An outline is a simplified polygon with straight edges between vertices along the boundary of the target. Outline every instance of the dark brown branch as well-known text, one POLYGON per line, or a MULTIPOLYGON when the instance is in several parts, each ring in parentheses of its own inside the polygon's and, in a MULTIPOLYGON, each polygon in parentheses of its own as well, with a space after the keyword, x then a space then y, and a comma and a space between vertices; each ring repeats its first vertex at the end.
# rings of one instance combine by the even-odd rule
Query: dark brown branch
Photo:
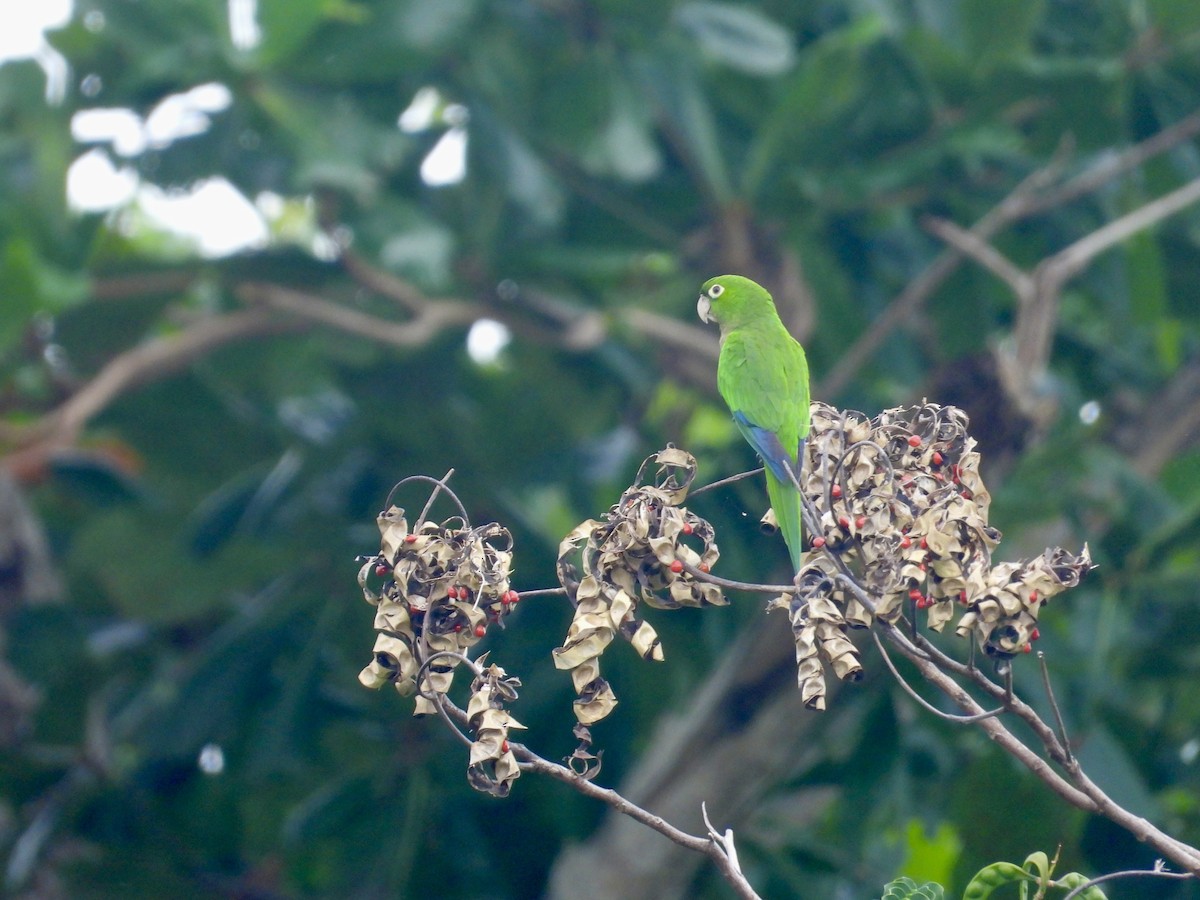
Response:
POLYGON ((50 452, 73 443, 85 425, 123 394, 143 384, 174 373, 223 346, 240 340, 297 329, 297 324, 285 321, 265 310, 246 310, 201 320, 174 334, 149 340, 114 357, 101 370, 60 406, 32 424, 21 426, 9 426, 0 431, 0 441, 14 445, 19 449, 5 457, 5 464, 16 471, 33 467, 50 452))

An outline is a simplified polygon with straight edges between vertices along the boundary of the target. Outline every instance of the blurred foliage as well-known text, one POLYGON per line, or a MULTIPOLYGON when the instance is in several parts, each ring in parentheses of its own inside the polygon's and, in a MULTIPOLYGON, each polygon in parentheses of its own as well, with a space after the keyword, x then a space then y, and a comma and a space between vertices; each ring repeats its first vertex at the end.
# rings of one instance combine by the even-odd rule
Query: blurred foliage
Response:
MULTIPOLYGON (((515 588, 550 587, 558 539, 614 501, 646 453, 673 440, 698 456, 701 482, 743 470, 754 460, 723 417, 707 356, 655 338, 630 311, 652 312, 690 328, 698 284, 717 272, 739 270, 766 283, 809 350, 820 399, 870 412, 924 395, 971 411, 1008 556, 1089 540, 1099 572, 1042 617, 1043 643, 1069 726, 1089 773, 1117 799, 1193 844, 1200 840, 1199 695, 1200 472, 1194 394, 1182 389, 1200 362, 1200 210, 1188 210, 1103 256, 1065 291, 1047 386, 1059 414, 1041 430, 1013 415, 987 362, 1013 326, 1015 298, 991 274, 964 264, 836 395, 821 395, 820 380, 943 246, 920 225, 931 214, 968 226, 1053 158, 1072 176, 1200 108, 1200 6, 1190 0, 926 0, 922 2, 559 2, 538 0, 258 0, 259 41, 232 38, 229 2, 77 0, 72 21, 49 37, 70 68, 64 97, 48 99, 44 72, 29 59, 0 66, 0 423, 15 427, 51 410, 121 353, 244 305, 246 282, 297 288, 381 319, 403 312, 331 258, 336 242, 435 298, 467 298, 514 336, 490 363, 467 354, 463 324, 402 349, 326 327, 284 331, 222 346, 119 396, 71 443, 16 471, 49 536, 62 602, 1 606, 8 661, 41 701, 0 757, 0 847, 12 896, 539 896, 558 848, 586 837, 602 811, 559 785, 524 777, 503 803, 468 789, 463 749, 435 722, 410 720, 406 700, 358 687, 374 635, 353 578, 391 484, 407 474, 456 472, 454 483, 476 521, 500 520, 515 533, 515 588), (140 200, 106 213, 73 213, 63 199, 68 167, 89 150, 168 192, 224 177, 271 219, 266 246, 212 258, 156 225, 140 200), (138 150, 72 138, 72 117, 99 108, 131 109, 146 132, 138 150), (216 83, 232 97, 185 137, 151 129, 193 87, 216 83), (440 186, 421 167, 453 131, 466 137, 465 177, 440 186), (1192 428, 1159 465, 1138 461, 1174 428, 1192 428), (397 127, 418 93, 432 99, 424 122, 397 127), (592 314, 599 337, 575 342, 569 327, 592 314)), ((933 721, 877 680, 840 694, 828 717, 844 717, 824 758, 783 778, 777 794, 828 788, 830 801, 813 826, 752 825, 740 844, 750 878, 769 896, 874 896, 910 862, 959 891, 982 865, 1061 844, 1063 869, 1097 873, 1153 862, 1131 837, 1063 805, 976 732, 933 721)), ((761 604, 748 597, 730 607, 656 620, 668 659, 659 666, 611 653, 622 706, 597 732, 610 785, 633 765, 657 716, 681 706, 761 604)), ((1200 175, 1200 147, 1190 139, 1072 203, 1053 206, 998 235, 995 246, 1026 268, 1107 222, 1200 175)), ((526 686, 515 712, 546 756, 569 753, 571 683, 549 663, 571 611, 554 599, 524 602, 494 646, 526 686)), ((761 486, 748 481, 699 503, 721 536, 722 573, 765 582, 785 574, 785 554, 757 533, 761 486)), ((1144 880, 1109 896, 1200 896, 1144 880)), ((1018 687, 1041 704, 1040 681, 1032 665, 1018 667, 1018 687)), ((706 870, 691 893, 719 897, 726 889, 706 870)))

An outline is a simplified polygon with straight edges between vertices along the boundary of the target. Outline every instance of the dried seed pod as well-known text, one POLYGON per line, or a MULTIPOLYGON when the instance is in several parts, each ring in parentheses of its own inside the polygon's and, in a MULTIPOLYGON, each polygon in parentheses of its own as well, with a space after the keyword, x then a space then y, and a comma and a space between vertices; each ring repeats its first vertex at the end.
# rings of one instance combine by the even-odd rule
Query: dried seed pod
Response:
POLYGON ((513 783, 521 772, 508 743, 508 734, 511 729, 525 728, 506 711, 505 706, 517 699, 518 678, 507 675, 501 667, 493 664, 483 669, 472 682, 470 699, 467 708, 467 717, 476 736, 471 746, 467 775, 469 783, 477 790, 499 797, 507 796, 513 783))
MULTIPOLYGON (((511 533, 495 522, 472 528, 459 516, 440 522, 425 521, 411 532, 402 508, 392 506, 376 517, 381 537, 379 554, 368 558, 357 575, 365 600, 376 606, 375 626, 385 647, 377 643, 375 659, 359 674, 362 684, 376 688, 391 681, 403 695, 414 693, 421 660, 438 653, 452 654, 426 667, 419 686, 421 694, 443 694, 450 689, 456 664, 453 654, 464 655, 486 634, 488 623, 502 623, 512 608, 509 578, 512 564, 511 533)), ((436 713, 436 704, 426 696, 417 696, 415 715, 436 713)))
POLYGON ((924 614, 927 626, 939 631, 959 616, 957 634, 972 635, 988 653, 1006 657, 1026 650, 1035 637, 1039 602, 1075 583, 1090 565, 1086 547, 1079 557, 1056 549, 1031 562, 992 565, 991 557, 1001 534, 987 522, 990 497, 979 474, 980 459, 963 410, 929 403, 885 410, 873 419, 814 402, 801 486, 819 514, 820 527, 805 557, 796 595, 781 596, 771 607, 788 609, 797 643, 799 676, 806 703, 816 708, 824 707, 823 663, 831 664, 840 677, 860 672, 852 645, 843 644, 846 627, 868 627, 876 617, 893 623, 908 611, 924 614), (868 594, 871 608, 841 588, 830 553, 835 555, 868 594))
POLYGON ((587 725, 608 715, 617 701, 609 685, 599 674, 598 659, 617 633, 629 641, 644 659, 663 660, 663 651, 656 631, 638 615, 640 603, 667 610, 687 606, 722 605, 727 602, 717 586, 695 578, 690 569, 710 568, 720 556, 711 524, 681 506, 695 477, 696 463, 691 455, 672 446, 644 460, 636 480, 602 519, 586 520, 561 541, 557 569, 560 580, 576 610, 563 645, 552 652, 557 668, 570 670, 578 696, 574 706, 578 721, 587 725), (654 483, 644 483, 654 466, 654 483))

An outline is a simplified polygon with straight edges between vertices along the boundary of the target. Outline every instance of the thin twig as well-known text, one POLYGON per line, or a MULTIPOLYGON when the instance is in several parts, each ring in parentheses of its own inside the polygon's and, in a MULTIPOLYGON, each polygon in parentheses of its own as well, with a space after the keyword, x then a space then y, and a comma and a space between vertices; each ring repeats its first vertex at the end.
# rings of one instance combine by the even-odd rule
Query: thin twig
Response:
POLYGON ((469 527, 469 518, 466 508, 457 495, 445 482, 455 470, 451 469, 441 480, 425 475, 420 474, 407 476, 403 478, 393 486, 385 501, 385 508, 390 507, 395 493, 402 487, 410 482, 419 481, 431 483, 435 486, 430 498, 414 528, 418 526, 430 509, 433 499, 439 490, 444 490, 454 503, 459 511, 465 527, 469 527))
POLYGON ((796 589, 794 585, 774 585, 744 582, 732 580, 713 575, 698 568, 683 560, 679 560, 683 563, 684 571, 698 580, 704 581, 725 588, 757 593, 772 593, 776 594, 790 592, 796 589))
POLYGON ((689 498, 692 498, 708 491, 752 477, 765 471, 765 466, 763 466, 722 479, 708 484, 689 492, 689 498))
MULTIPOLYGON (((433 489, 420 515, 414 524, 414 528, 418 528, 425 520, 439 493, 444 489, 449 493, 454 493, 446 486, 448 481, 455 471, 452 466, 440 480, 436 481, 433 489)), ((454 499, 462 512, 464 521, 464 526, 469 527, 469 523, 464 506, 455 495, 454 499)))
POLYGON ((1037 656, 1041 672, 1045 692, 1058 729, 1059 739, 1068 760, 1073 759, 1070 742, 1065 723, 1053 691, 1044 652, 1038 651, 1037 656))
POLYGON ((436 691, 427 692, 421 689, 421 678, 426 668, 436 659, 440 657, 450 657, 470 668, 475 677, 479 677, 481 670, 477 664, 464 655, 453 651, 438 651, 428 656, 421 664, 416 674, 416 682, 418 695, 432 702, 447 726, 461 741, 469 747, 475 742, 460 730, 449 714, 444 704, 449 701, 444 695, 436 691))
POLYGON ((728 868, 724 872, 741 897, 752 897, 757 896, 743 874, 737 852, 733 830, 728 828, 722 832, 718 832, 708 815, 706 802, 701 802, 702 817, 712 842, 724 855, 728 863, 728 868))
POLYGON ((519 597, 523 599, 531 597, 544 596, 563 596, 567 594, 566 588, 561 587, 553 588, 537 589, 517 592, 519 597))
POLYGON ((1124 878, 1139 877, 1156 877, 1181 880, 1197 878, 1195 874, 1188 872, 1170 872, 1160 867, 1164 865, 1163 860, 1158 860, 1152 870, 1126 870, 1107 874, 1089 880, 1072 889, 1062 900, 1071 900, 1082 895, 1082 893, 1092 887, 1106 882, 1124 878))
POLYGON ((897 682, 907 694, 925 709, 943 720, 961 724, 970 724, 999 715, 1006 710, 1003 706, 976 714, 964 716, 955 715, 943 712, 923 698, 906 681, 895 666, 890 657, 877 632, 872 630, 872 637, 887 667, 897 682))

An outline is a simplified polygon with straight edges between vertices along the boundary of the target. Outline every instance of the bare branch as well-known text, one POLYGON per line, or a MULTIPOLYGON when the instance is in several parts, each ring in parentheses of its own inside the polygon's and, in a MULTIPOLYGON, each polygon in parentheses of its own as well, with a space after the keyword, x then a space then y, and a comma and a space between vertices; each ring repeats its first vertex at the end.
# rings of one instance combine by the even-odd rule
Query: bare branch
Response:
POLYGON ((1054 270, 1056 280, 1064 282, 1080 272, 1097 256, 1115 245, 1200 201, 1200 177, 1160 197, 1147 203, 1083 237, 1043 263, 1046 268, 1054 270))
MULTIPOLYGON (((431 306, 431 301, 412 283, 389 273, 370 264, 353 250, 348 248, 343 250, 340 261, 347 274, 364 286, 377 293, 394 301, 403 308, 416 315, 424 313, 431 306)), ((448 302, 440 299, 439 303, 448 302)))
POLYGON ((427 305, 411 320, 404 322, 386 320, 335 304, 321 298, 272 283, 253 282, 239 285, 236 294, 247 303, 256 304, 355 334, 376 342, 402 348, 424 345, 446 327, 468 324, 484 314, 482 308, 459 301, 443 300, 427 305))
POLYGON ((1150 159, 1170 150, 1200 133, 1200 110, 1197 110, 1172 125, 1119 153, 1105 156, 1094 166, 1056 188, 1030 195, 1025 202, 1025 214, 1029 215, 1060 206, 1093 192, 1118 176, 1134 169, 1150 159))
POLYGON ((928 215, 922 221, 923 226, 965 256, 970 258, 1007 283, 1020 298, 1032 293, 1034 286, 1033 280, 1028 273, 1016 266, 990 244, 973 231, 963 229, 948 220, 928 215))
POLYGON ((249 310, 203 319, 173 334, 149 340, 114 357, 96 375, 60 406, 32 424, 0 430, 0 440, 15 444, 19 450, 5 458, 5 464, 14 469, 23 469, 54 450, 73 443, 84 426, 123 394, 143 384, 176 372, 198 359, 225 345, 239 340, 297 329, 297 324, 284 321, 264 310, 249 310))
POLYGON ((714 861, 722 874, 740 896, 748 900, 759 898, 735 864, 736 856, 731 858, 723 842, 718 842, 715 838, 705 839, 684 832, 658 816, 633 803, 614 790, 602 787, 580 777, 569 768, 546 760, 522 745, 510 742, 510 747, 525 769, 546 775, 568 785, 583 795, 603 802, 615 811, 656 831, 682 847, 704 854, 714 861))
POLYGON ((921 706, 934 715, 944 720, 961 724, 970 724, 999 715, 1005 711, 1005 707, 1000 707, 974 715, 958 716, 943 712, 919 695, 897 670, 877 632, 872 631, 872 637, 888 669, 902 689, 921 706))
POLYGON ((715 335, 706 329, 635 307, 628 307, 621 310, 619 314, 620 319, 643 336, 673 349, 715 361, 719 353, 719 345, 715 335))
MULTIPOLYGON (((1083 173, 1054 189, 1048 189, 1062 171, 1064 153, 1060 152, 1048 165, 1034 172, 1014 188, 1001 202, 975 223, 969 231, 985 243, 1010 224, 1083 197, 1124 173, 1200 134, 1200 111, 1196 111, 1160 132, 1118 154, 1105 157, 1083 173)), ((827 396, 836 395, 848 385, 858 371, 896 330, 915 313, 958 267, 966 256, 956 247, 940 254, 898 294, 855 343, 841 355, 837 364, 817 386, 815 393, 827 396)))

